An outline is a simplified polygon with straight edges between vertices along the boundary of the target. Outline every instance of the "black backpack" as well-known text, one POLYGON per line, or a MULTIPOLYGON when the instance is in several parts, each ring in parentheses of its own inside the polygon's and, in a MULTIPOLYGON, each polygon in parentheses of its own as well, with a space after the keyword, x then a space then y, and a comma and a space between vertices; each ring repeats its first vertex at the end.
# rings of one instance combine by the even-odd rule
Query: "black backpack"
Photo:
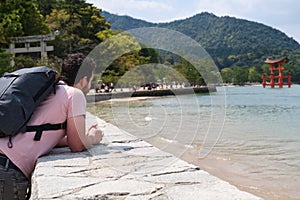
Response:
POLYGON ((35 109, 51 92, 55 92, 55 88, 58 83, 59 79, 56 71, 44 66, 39 67, 25 68, 9 73, 5 73, 0 79, 0 137, 10 137, 9 144, 10 149, 12 146, 11 137, 21 132, 30 132, 35 131, 36 133, 34 140, 40 140, 43 130, 54 130, 63 129, 66 127, 66 123, 56 124, 44 124, 36 126, 26 126, 26 125, 35 109))

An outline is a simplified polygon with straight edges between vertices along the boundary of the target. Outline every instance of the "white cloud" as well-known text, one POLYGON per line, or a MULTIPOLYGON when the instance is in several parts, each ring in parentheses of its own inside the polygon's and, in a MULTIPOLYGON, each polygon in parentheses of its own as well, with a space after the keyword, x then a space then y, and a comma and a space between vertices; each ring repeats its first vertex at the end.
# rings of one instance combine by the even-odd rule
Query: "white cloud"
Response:
POLYGON ((124 1, 116 0, 111 0, 107 1, 102 1, 101 5, 102 4, 105 8, 106 7, 116 10, 116 9, 122 11, 126 12, 129 11, 134 12, 138 12, 142 11, 147 12, 154 10, 166 10, 170 9, 170 6, 164 3, 156 2, 157 1, 138 0, 128 0, 124 1))
POLYGON ((261 19, 262 20, 266 19, 271 18, 275 21, 281 17, 284 18, 289 17, 292 12, 295 13, 295 8, 299 11, 300 7, 296 5, 296 0, 287 0, 284 2, 280 0, 252 0, 248 1, 236 0, 201 0, 197 2, 198 12, 204 11, 208 11, 214 13, 219 16, 225 16, 225 15, 238 17, 241 18, 261 19), (293 12, 290 11, 294 10, 293 12))
POLYGON ((201 0, 197 2, 197 8, 198 12, 211 12, 219 16, 232 16, 241 18, 245 18, 245 16, 251 16, 259 14, 260 6, 263 4, 260 2, 266 2, 266 0, 265 1, 257 0, 244 1, 238 0, 201 0))
POLYGON ((113 13, 121 15, 128 15, 136 18, 143 19, 151 21, 152 18, 154 22, 155 21, 163 18, 167 18, 170 16, 165 14, 171 12, 175 9, 172 6, 172 4, 168 4, 168 2, 160 2, 152 0, 153 1, 145 0, 128 0, 124 1, 116 0, 112 0, 100 1, 90 0, 87 2, 94 2, 94 3, 97 7, 102 8, 107 11, 113 13))

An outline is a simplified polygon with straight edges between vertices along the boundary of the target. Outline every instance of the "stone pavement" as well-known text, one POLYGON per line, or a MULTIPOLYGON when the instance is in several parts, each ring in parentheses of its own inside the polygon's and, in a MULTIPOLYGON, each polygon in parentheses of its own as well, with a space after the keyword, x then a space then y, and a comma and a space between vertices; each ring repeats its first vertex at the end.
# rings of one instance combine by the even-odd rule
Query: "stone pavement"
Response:
POLYGON ((95 146, 87 151, 79 153, 71 153, 68 148, 58 148, 53 150, 50 154, 39 159, 34 173, 32 179, 32 200, 64 199, 99 199, 104 200, 108 199, 119 200, 123 199, 134 200, 146 200, 150 199, 167 200, 172 200, 216 199, 229 200, 240 199, 251 200, 262 199, 249 193, 240 190, 226 182, 200 169, 196 166, 183 161, 168 153, 162 151, 128 133, 123 131, 112 125, 101 120, 90 114, 87 114, 87 121, 90 125, 96 121, 101 124, 101 128, 105 130, 105 140, 100 144, 95 146))

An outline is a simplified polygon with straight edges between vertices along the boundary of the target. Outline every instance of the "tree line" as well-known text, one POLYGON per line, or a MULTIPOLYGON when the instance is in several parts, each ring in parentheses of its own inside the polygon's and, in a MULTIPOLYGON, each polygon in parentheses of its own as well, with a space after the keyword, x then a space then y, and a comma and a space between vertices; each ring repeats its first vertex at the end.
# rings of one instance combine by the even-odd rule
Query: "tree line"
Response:
MULTIPOLYGON (((96 81, 101 78, 103 82, 119 83, 123 85, 128 85, 130 81, 137 85, 146 82, 153 82, 164 78, 168 81, 178 81, 175 76, 168 75, 171 68, 167 64, 163 68, 148 65, 148 69, 132 70, 138 66, 146 65, 150 63, 161 63, 158 53, 154 49, 148 48, 143 48, 143 44, 136 42, 133 37, 127 34, 121 34, 121 31, 111 29, 109 24, 101 14, 102 10, 88 3, 84 0, 71 0, 67 1, 57 0, 52 1, 44 0, 30 0, 26 1, 20 0, 5 0, 0 2, 0 74, 26 67, 30 67, 38 65, 46 65, 59 71, 62 60, 68 53, 81 52, 87 55, 98 45, 102 43, 105 47, 104 50, 98 53, 95 57, 103 60, 96 60, 99 65, 96 70, 96 81), (54 51, 48 53, 47 59, 41 59, 38 53, 16 54, 15 56, 5 52, 5 50, 13 37, 50 34, 48 33, 59 33, 55 35, 55 40, 47 43, 54 46, 54 51), (114 57, 115 49, 121 52, 129 46, 133 46, 134 50, 118 56, 110 63, 106 62, 108 56, 114 57), (114 39, 107 46, 102 42, 114 37, 114 39), (11 67, 10 62, 13 57, 15 65, 11 67), (130 71, 130 75, 124 75, 130 71)), ((195 81, 200 77, 194 78, 187 73, 183 75, 190 81, 195 81)))
MULTIPOLYGON (((300 46, 298 42, 284 33, 274 28, 259 23, 227 16, 223 17, 218 17, 211 13, 204 12, 188 18, 167 23, 151 23, 125 16, 120 16, 104 12, 103 14, 110 23, 112 29, 119 29, 126 30, 131 28, 150 27, 159 27, 166 28, 181 32, 195 40, 206 50, 213 59, 222 74, 224 81, 237 84, 243 84, 247 82, 261 82, 261 76, 263 72, 268 73, 268 68, 264 64, 265 59, 278 59, 288 57, 289 61, 285 65, 285 73, 291 73, 293 83, 300 83, 300 46)), ((170 62, 168 54, 164 59, 170 62)))
MULTIPOLYGON (((96 61, 104 65, 97 68, 96 80, 101 79, 105 82, 111 82, 125 85, 129 83, 136 85, 146 82, 164 81, 169 82, 188 82, 203 85, 205 81, 195 66, 183 59, 148 47, 135 41, 133 37, 127 34, 121 34, 123 30, 116 30, 112 28, 112 23, 106 13, 104 18, 102 10, 83 0, 55 0, 51 1, 45 0, 2 0, 0 4, 0 74, 22 68, 43 65, 59 70, 62 60, 68 53, 81 52, 87 55, 101 43, 106 48, 95 57, 101 59, 96 61), (12 55, 4 52, 13 37, 48 34, 58 32, 54 40, 47 43, 54 46, 54 51, 48 53, 48 59, 41 59, 38 53, 12 55), (118 56, 110 63, 105 62, 106 55, 116 53, 112 51, 117 48, 121 51, 129 46, 133 46, 134 50, 118 56), (110 44, 103 43, 110 38, 115 38, 110 44), (15 66, 10 65, 11 58, 15 60, 15 66), (136 66, 142 66, 138 70, 136 66)), ((252 23, 243 24, 239 20, 223 18, 221 23, 217 17, 210 14, 204 13, 188 20, 178 21, 172 23, 158 24, 158 26, 173 29, 194 37, 212 56, 214 62, 202 61, 208 70, 215 64, 219 69, 224 82, 243 84, 247 82, 260 82, 262 73, 267 72, 267 68, 263 64, 264 59, 271 55, 277 58, 281 56, 286 56, 290 59, 286 66, 286 71, 291 73, 293 82, 299 82, 300 72, 299 66, 300 60, 300 54, 296 49, 300 46, 276 31, 272 33, 274 40, 281 49, 271 48, 267 50, 265 41, 260 41, 261 35, 253 36, 258 32, 250 33, 251 37, 244 32, 232 31, 236 26, 248 30, 253 30, 252 23), (252 45, 243 43, 248 40, 252 45)), ((142 27, 144 22, 140 20, 136 23, 131 22, 132 18, 127 17, 126 22, 121 24, 130 24, 142 27)), ((262 29, 258 24, 254 24, 263 32, 270 32, 269 29, 262 29)), ((152 23, 147 23, 148 27, 152 23)))

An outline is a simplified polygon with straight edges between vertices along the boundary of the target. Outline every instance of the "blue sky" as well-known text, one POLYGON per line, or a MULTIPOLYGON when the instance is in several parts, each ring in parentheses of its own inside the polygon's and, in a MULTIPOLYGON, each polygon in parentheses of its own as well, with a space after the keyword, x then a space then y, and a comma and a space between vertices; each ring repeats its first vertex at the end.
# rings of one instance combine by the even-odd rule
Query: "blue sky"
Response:
POLYGON ((99 8, 118 15, 126 15, 151 22, 169 22, 178 19, 183 19, 205 11, 212 13, 218 16, 230 16, 234 17, 262 23, 284 32, 290 37, 292 37, 300 43, 300 0, 235 0, 161 0, 87 0, 87 2, 92 3, 99 8))

